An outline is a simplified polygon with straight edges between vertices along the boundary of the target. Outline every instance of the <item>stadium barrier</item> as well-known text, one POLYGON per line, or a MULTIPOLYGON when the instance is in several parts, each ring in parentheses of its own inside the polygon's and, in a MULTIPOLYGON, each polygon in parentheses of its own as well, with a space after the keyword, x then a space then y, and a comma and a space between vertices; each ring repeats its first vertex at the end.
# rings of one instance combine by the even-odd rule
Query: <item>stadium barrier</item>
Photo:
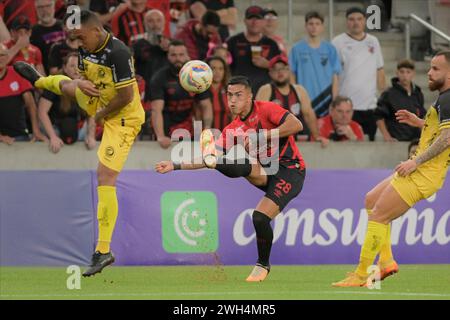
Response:
MULTIPOLYGON (((223 264, 228 265, 254 264, 256 260, 256 243, 251 217, 253 209, 263 195, 262 191, 252 186, 244 179, 229 179, 212 170, 178 171, 163 176, 152 171, 128 170, 119 175, 118 186, 119 215, 112 244, 119 265, 223 264)), ((95 245, 96 233, 96 175, 94 171, 0 171, 0 265, 32 265, 53 266, 74 264, 87 265, 95 245)), ((303 191, 272 223, 274 230, 274 241, 271 264, 344 264, 357 262, 367 223, 367 215, 363 207, 365 193, 377 183, 390 174, 392 170, 308 170, 303 191)), ((450 263, 450 182, 448 178, 443 188, 436 194, 409 210, 407 214, 393 222, 392 231, 393 252, 399 263, 450 263)))

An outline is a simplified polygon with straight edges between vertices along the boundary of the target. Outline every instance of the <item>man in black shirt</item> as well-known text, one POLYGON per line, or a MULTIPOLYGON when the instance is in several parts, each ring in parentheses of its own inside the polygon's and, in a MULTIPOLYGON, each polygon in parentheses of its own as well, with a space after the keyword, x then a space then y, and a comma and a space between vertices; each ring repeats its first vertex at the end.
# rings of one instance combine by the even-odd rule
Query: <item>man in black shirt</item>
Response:
POLYGON ((246 32, 240 33, 231 37, 227 41, 228 49, 232 55, 233 61, 231 65, 231 70, 233 75, 243 75, 248 77, 253 85, 252 88, 254 95, 258 91, 259 87, 271 81, 268 72, 269 60, 275 56, 281 53, 277 44, 275 41, 263 35, 264 24, 266 23, 263 17, 264 11, 260 6, 250 6, 245 13, 246 32))
POLYGON ((392 87, 383 92, 379 99, 374 113, 377 120, 377 125, 383 135, 384 141, 411 141, 420 137, 420 129, 406 124, 400 123, 396 120, 395 113, 401 109, 405 109, 415 114, 420 118, 424 117, 426 113, 424 106, 424 97, 420 88, 412 82, 415 73, 414 71, 415 67, 413 61, 407 59, 399 62, 397 66, 397 76, 391 79, 392 87))
POLYGON ((80 47, 80 43, 73 33, 69 32, 66 32, 66 38, 64 42, 58 43, 53 44, 50 49, 49 53, 48 62, 49 74, 56 74, 61 73, 63 65, 63 61, 65 57, 72 53, 78 53, 78 48, 80 47))
POLYGON ((170 64, 157 72, 153 77, 151 81, 150 99, 152 106, 152 124, 159 144, 164 148, 168 148, 171 143, 171 137, 175 130, 180 129, 186 130, 190 137, 193 137, 193 119, 195 102, 198 102, 201 108, 203 124, 203 128, 210 128, 212 123, 212 105, 208 91, 200 94, 196 94, 185 91, 180 85, 178 74, 183 65, 190 59, 185 46, 181 41, 173 41, 169 47, 168 58, 170 64))
POLYGON ((194 19, 201 20, 202 15, 208 10, 213 10, 219 15, 221 24, 219 28, 219 34, 223 42, 230 36, 231 28, 233 31, 236 27, 237 21, 237 10, 234 4, 234 0, 223 0, 219 1, 213 0, 189 0, 188 2, 190 6, 189 10, 191 14, 194 19))
POLYGON ((38 23, 33 27, 30 42, 41 50, 43 59, 43 63, 46 73, 49 74, 49 54, 50 48, 53 44, 62 42, 65 38, 65 34, 63 29, 63 25, 61 21, 54 18, 55 12, 55 0, 35 0, 36 11, 38 16, 38 23))

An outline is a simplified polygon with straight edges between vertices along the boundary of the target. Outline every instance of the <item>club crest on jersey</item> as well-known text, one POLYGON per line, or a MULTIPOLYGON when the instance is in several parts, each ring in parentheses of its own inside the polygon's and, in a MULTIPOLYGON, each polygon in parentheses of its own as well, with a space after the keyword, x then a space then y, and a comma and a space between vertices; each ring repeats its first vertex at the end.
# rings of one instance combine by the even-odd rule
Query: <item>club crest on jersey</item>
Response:
POLYGON ((113 157, 113 156, 115 152, 113 147, 112 146, 108 146, 107 148, 106 146, 105 152, 105 156, 109 158, 113 157))
POLYGON ((100 78, 104 78, 106 74, 104 69, 103 68, 99 68, 98 71, 98 77, 100 78))
POLYGON ((15 81, 11 83, 10 86, 11 90, 14 91, 18 91, 19 89, 19 85, 17 81, 15 81))

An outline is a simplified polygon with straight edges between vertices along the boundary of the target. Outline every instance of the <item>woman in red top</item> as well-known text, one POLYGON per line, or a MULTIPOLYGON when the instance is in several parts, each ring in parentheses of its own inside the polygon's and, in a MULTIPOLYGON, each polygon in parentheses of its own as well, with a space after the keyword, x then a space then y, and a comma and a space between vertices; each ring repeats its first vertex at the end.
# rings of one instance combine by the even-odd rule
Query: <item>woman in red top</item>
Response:
POLYGON ((211 86, 209 90, 211 94, 211 96, 213 107, 213 127, 222 130, 231 122, 231 113, 228 107, 227 101, 226 90, 226 85, 230 77, 230 71, 228 66, 222 58, 218 56, 211 56, 205 60, 211 68, 213 72, 213 81, 211 86))

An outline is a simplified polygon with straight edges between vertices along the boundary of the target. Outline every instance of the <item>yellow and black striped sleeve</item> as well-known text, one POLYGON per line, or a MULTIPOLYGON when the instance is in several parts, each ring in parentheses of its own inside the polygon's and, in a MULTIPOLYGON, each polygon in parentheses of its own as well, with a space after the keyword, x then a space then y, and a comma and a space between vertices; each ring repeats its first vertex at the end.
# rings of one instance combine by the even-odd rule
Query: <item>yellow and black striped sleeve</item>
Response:
POLYGON ((124 48, 120 48, 111 52, 111 67, 114 84, 116 89, 122 88, 130 85, 135 82, 135 75, 132 57, 128 49, 124 48))
POLYGON ((437 104, 439 105, 439 111, 438 109, 439 115, 439 121, 440 123, 439 128, 441 129, 445 129, 450 128, 450 90, 448 90, 442 94, 439 98, 439 100, 437 104))

